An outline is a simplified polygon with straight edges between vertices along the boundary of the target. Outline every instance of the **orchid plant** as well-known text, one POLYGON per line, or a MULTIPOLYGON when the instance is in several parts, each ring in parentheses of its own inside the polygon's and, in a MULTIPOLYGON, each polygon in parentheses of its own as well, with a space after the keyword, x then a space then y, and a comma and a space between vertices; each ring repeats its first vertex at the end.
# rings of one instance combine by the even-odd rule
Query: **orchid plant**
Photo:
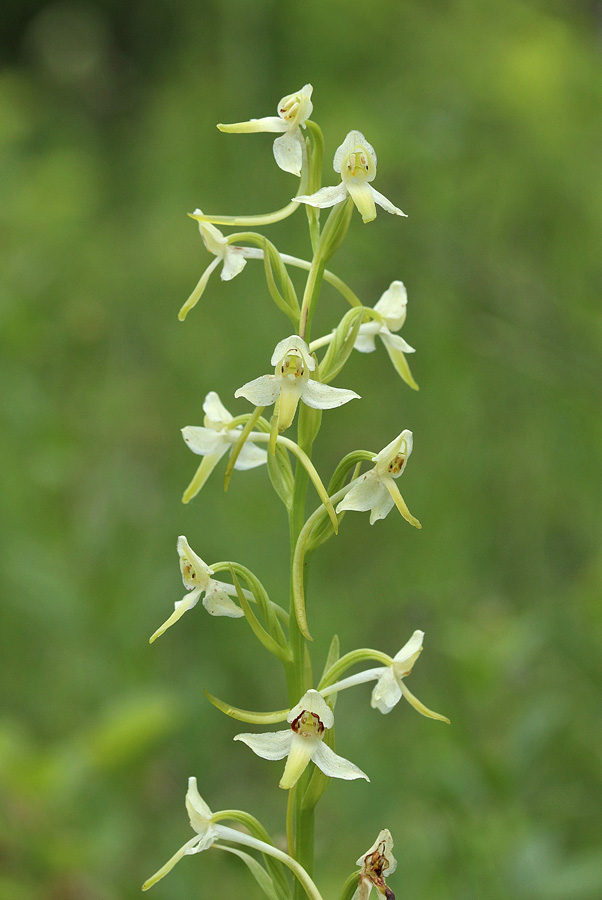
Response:
MULTIPOLYGON (((261 729, 232 736, 263 760, 286 760, 278 784, 287 795, 284 828, 287 850, 280 848, 260 820, 243 810, 229 809, 213 814, 198 792, 196 778, 190 777, 185 803, 194 835, 142 886, 145 891, 162 879, 183 858, 215 847, 241 858, 269 900, 322 899, 313 877, 315 808, 332 777, 345 780, 370 779, 362 769, 334 751, 334 703, 339 692, 374 681, 370 705, 388 715, 403 697, 423 717, 448 722, 447 718, 429 709, 409 691, 406 681, 423 649, 424 632, 417 630, 392 658, 384 649, 362 648, 341 655, 337 635, 333 637, 321 678, 312 676, 311 643, 305 585, 310 554, 338 532, 346 511, 370 512, 370 525, 388 516, 394 506, 411 526, 422 527, 409 510, 397 485, 413 450, 413 432, 404 428, 379 451, 346 448, 327 486, 310 458, 326 412, 361 398, 355 390, 330 384, 341 372, 354 349, 369 354, 381 341, 402 381, 413 390, 418 388, 405 357, 415 351, 399 333, 407 314, 407 292, 401 280, 393 281, 373 307, 363 303, 345 281, 325 267, 344 239, 357 207, 364 224, 376 219, 376 205, 397 216, 406 215, 371 185, 376 176, 377 154, 360 131, 350 131, 334 154, 333 169, 342 177, 338 186, 321 187, 324 138, 312 116, 312 86, 308 84, 279 101, 277 115, 217 127, 225 133, 276 133, 273 150, 277 166, 300 180, 294 199, 277 211, 255 216, 207 215, 197 208, 190 216, 198 222, 203 243, 213 258, 180 311, 181 321, 199 303, 214 270, 221 264, 221 279, 228 281, 242 273, 249 260, 263 262, 267 293, 288 320, 269 361, 274 373, 250 375, 233 395, 250 403, 232 415, 214 390, 209 390, 203 403, 204 423, 187 425, 181 431, 188 448, 202 459, 182 497, 185 504, 195 498, 226 456, 224 487, 236 471, 263 466, 288 519, 291 549, 290 608, 274 603, 254 571, 231 559, 207 565, 182 535, 176 543, 186 595, 149 639, 153 643, 199 603, 210 615, 245 619, 264 649, 281 662, 288 693, 288 708, 265 712, 240 709, 206 691, 209 701, 231 718, 261 729), (247 228, 276 222, 305 208, 313 254, 311 261, 280 252, 266 236, 247 228), (312 322, 324 280, 338 291, 344 308, 339 324, 329 333, 311 341, 312 322), (307 272, 303 295, 299 297, 288 271, 294 268, 307 272), (307 515, 309 482, 318 496, 318 506, 307 515), (216 225, 245 229, 225 236, 216 225), (331 208, 326 222, 320 222, 320 210, 331 208), (296 438, 285 435, 297 420, 296 438), (265 728, 283 722, 283 731, 265 728)), ((391 833, 384 827, 342 887, 341 900, 367 900, 373 887, 388 900, 395 900, 386 880, 396 869, 391 833)))

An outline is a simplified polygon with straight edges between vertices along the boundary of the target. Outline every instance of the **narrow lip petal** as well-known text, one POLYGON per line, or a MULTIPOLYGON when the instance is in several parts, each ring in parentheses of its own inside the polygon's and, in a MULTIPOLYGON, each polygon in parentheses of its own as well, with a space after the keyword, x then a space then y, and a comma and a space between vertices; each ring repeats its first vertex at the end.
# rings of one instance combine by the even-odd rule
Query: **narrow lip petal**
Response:
POLYGON ((369 782, 369 777, 358 767, 348 760, 338 755, 322 741, 319 741, 318 745, 313 755, 312 759, 315 764, 325 775, 345 780, 353 780, 362 778, 369 782))
POLYGON ((326 729, 332 728, 334 721, 334 715, 330 707, 323 698, 322 694, 314 689, 310 689, 305 693, 296 706, 291 709, 287 717, 287 721, 291 723, 305 711, 310 712, 318 716, 318 717, 326 729))
POLYGON ((274 375, 263 375, 241 386, 234 394, 235 398, 243 397, 256 406, 270 406, 275 402, 280 393, 280 384, 274 375))
POLYGON ((327 186, 310 195, 299 195, 293 199, 298 202, 302 202, 317 208, 329 208, 345 200, 348 194, 346 186, 342 182, 335 186, 327 186))
POLYGON ((278 431, 283 432, 292 424, 302 392, 302 384, 298 381, 290 382, 283 378, 280 382, 280 391, 278 411, 278 431))
POLYGON ((373 187, 365 182, 356 182, 352 179, 347 179, 344 183, 362 217, 364 223, 368 223, 376 218, 376 211, 374 193, 373 187))
POLYGON ((288 130, 289 126, 280 116, 268 116, 235 123, 219 123, 217 126, 218 130, 225 133, 235 133, 284 132, 288 130))
POLYGON ((257 756, 269 760, 279 760, 287 756, 290 750, 294 733, 290 728, 281 731, 256 734, 254 733, 241 733, 236 735, 232 740, 244 742, 257 756))
POLYGON ((303 736, 296 734, 291 731, 292 737, 290 749, 284 771, 278 787, 285 789, 291 789, 297 782, 311 760, 314 759, 319 748, 322 744, 321 737, 303 736))
POLYGON ((273 146, 274 157, 279 168, 284 171, 297 176, 301 176, 303 157, 303 140, 298 128, 296 128, 275 139, 273 146))
POLYGON ((198 852, 203 848, 199 847, 200 841, 198 835, 196 835, 187 842, 156 872, 150 878, 146 880, 142 886, 142 891, 145 892, 153 886, 172 870, 177 863, 182 859, 184 855, 188 855, 198 852))
POLYGON ((389 493, 395 505, 402 516, 408 523, 419 529, 422 527, 420 521, 411 514, 395 482, 392 478, 386 476, 382 478, 382 482, 389 493))
POLYGON ((304 339, 297 335, 292 335, 278 342, 273 352, 270 362, 273 367, 281 362, 287 354, 296 351, 301 355, 305 367, 310 371, 314 371, 316 364, 304 339))
POLYGON ((199 587, 187 594, 181 600, 176 602, 174 612, 168 618, 152 635, 149 640, 149 643, 152 643, 174 624, 189 610, 196 606, 203 590, 199 587))
POLYGON ((359 394, 351 390, 336 388, 321 383, 310 378, 302 387, 301 398, 306 405, 316 409, 332 409, 340 406, 354 399, 361 399, 359 394))

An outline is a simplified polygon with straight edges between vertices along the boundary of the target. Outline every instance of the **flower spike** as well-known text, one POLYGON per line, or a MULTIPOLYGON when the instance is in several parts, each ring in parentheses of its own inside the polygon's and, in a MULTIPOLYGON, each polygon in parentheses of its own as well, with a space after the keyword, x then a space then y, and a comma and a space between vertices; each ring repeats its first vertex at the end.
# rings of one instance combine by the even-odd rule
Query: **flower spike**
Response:
POLYGON ((350 194, 365 223, 376 219, 376 203, 390 213, 401 216, 406 215, 369 184, 375 179, 377 159, 375 151, 360 131, 350 131, 336 152, 333 163, 334 171, 341 174, 341 182, 335 186, 322 188, 313 194, 296 196, 296 200, 318 208, 332 207, 346 199, 350 194))
POLYGON ((278 117, 265 117, 238 123, 216 125, 220 131, 231 133, 283 132, 282 136, 275 139, 273 147, 274 156, 278 166, 283 170, 297 176, 301 175, 305 147, 300 128, 306 128, 305 124, 313 109, 311 98, 313 88, 311 84, 306 84, 297 92, 283 97, 278 104, 278 117))

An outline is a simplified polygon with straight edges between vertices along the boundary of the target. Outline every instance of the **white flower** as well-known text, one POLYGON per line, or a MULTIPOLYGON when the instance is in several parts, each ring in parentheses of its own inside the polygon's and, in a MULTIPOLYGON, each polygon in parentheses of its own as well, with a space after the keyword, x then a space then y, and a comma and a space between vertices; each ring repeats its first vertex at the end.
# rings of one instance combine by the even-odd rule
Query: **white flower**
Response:
POLYGON ((214 815, 199 794, 195 777, 190 777, 188 783, 188 790, 186 796, 186 806, 191 826, 196 833, 194 837, 185 843, 163 867, 144 883, 141 890, 146 891, 169 873, 176 864, 183 856, 196 854, 208 849, 218 840, 224 840, 244 845, 268 854, 286 862, 290 858, 275 848, 247 834, 217 823, 218 814, 214 815))
POLYGON ((197 605, 198 601, 202 597, 203 606, 211 615, 237 618, 244 615, 243 611, 231 600, 231 596, 236 596, 235 586, 212 579, 213 572, 195 552, 190 547, 186 537, 180 536, 177 543, 181 573, 184 585, 189 592, 182 600, 175 602, 175 609, 171 616, 153 634, 150 639, 150 644, 154 641, 183 616, 185 612, 197 605))
POLYGON ((360 396, 353 391, 331 387, 310 378, 310 372, 314 371, 316 364, 305 341, 297 335, 293 335, 278 343, 271 357, 271 364, 275 366, 275 374, 261 376, 245 384, 235 392, 235 397, 243 396, 256 406, 270 406, 279 398, 278 419, 278 431, 284 431, 292 423, 299 400, 316 409, 332 409, 360 396))
MULTIPOLYGON (((204 426, 187 426, 182 429, 183 438, 193 453, 204 457, 191 483, 185 492, 183 500, 187 502, 197 494, 219 461, 239 439, 242 426, 234 428, 229 427, 233 417, 224 406, 216 392, 211 390, 207 395, 203 404, 203 409, 205 413, 204 426)), ((257 447, 251 441, 247 441, 237 457, 234 468, 238 470, 247 470, 267 463, 267 452, 257 447)))
POLYGON ((313 107, 311 96, 313 89, 312 84, 306 84, 297 92, 283 97, 278 104, 278 117, 266 117, 233 124, 218 124, 218 129, 223 132, 235 133, 282 132, 285 133, 274 141, 273 150, 276 162, 282 170, 300 176, 302 167, 304 143, 300 127, 306 128, 305 123, 312 113, 313 107))
POLYGON ((372 320, 361 324, 354 348, 359 351, 365 353, 373 352, 376 348, 375 338, 379 337, 382 341, 396 370, 406 383, 415 389, 419 388, 412 376, 404 354, 416 352, 401 336, 391 333, 398 331, 405 322, 407 307, 407 291, 402 281, 393 281, 374 306, 374 310, 382 316, 384 321, 372 320))
POLYGON ((369 184, 375 178, 377 161, 376 153, 360 131, 350 131, 335 154, 333 164, 334 171, 341 174, 341 181, 339 185, 323 188, 313 194, 296 196, 296 200, 320 208, 330 207, 345 200, 350 194, 365 223, 376 218, 376 204, 393 214, 402 216, 406 215, 369 184))
POLYGON ((287 720, 291 725, 290 729, 262 734, 245 733, 236 735, 234 739, 242 741, 260 757, 271 760, 287 759, 283 775, 279 786, 284 789, 289 789, 294 786, 311 760, 327 776, 350 780, 363 778, 369 781, 368 776, 352 763, 336 754, 323 740, 325 729, 331 728, 334 723, 334 714, 319 692, 309 689, 297 705, 288 713, 287 720))
POLYGON ((449 723, 449 719, 429 709, 410 692, 404 681, 411 671, 423 648, 424 631, 416 630, 412 636, 395 656, 390 665, 368 669, 337 682, 321 690, 324 696, 373 680, 377 681, 372 693, 371 706, 386 715, 392 710, 403 696, 418 712, 427 717, 449 723))
POLYGON ((336 509, 337 513, 344 510, 371 511, 370 524, 386 517, 395 504, 401 514, 408 522, 416 527, 421 528, 419 521, 411 515, 393 479, 398 478, 405 469, 405 465, 412 451, 413 438, 412 431, 404 430, 401 434, 374 457, 375 466, 354 482, 346 495, 339 503, 336 509))
POLYGON ((367 852, 357 860, 356 864, 361 867, 358 887, 351 900, 367 900, 371 892, 373 886, 388 900, 395 900, 393 893, 386 884, 385 878, 394 873, 398 865, 392 852, 393 840, 389 829, 382 829, 375 842, 367 852))
MULTIPOLYGON (((216 267, 221 263, 223 264, 222 271, 220 276, 222 280, 230 280, 240 273, 246 264, 245 248, 235 246, 229 243, 226 238, 214 225, 199 220, 199 229, 204 244, 208 251, 216 257, 205 270, 195 288, 179 312, 179 318, 182 322, 189 312, 196 304, 202 295, 207 285, 210 276, 216 267)), ((197 208, 191 217, 203 215, 202 211, 197 208)))

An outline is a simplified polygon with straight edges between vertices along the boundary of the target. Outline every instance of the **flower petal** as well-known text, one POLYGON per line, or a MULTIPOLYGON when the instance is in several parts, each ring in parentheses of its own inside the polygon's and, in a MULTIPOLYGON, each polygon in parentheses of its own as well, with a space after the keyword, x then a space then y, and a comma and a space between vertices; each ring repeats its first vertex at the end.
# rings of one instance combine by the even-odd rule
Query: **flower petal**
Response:
POLYGON ((167 874, 171 871, 176 864, 184 855, 199 852, 195 847, 199 844, 199 839, 196 835, 180 848, 155 874, 145 881, 142 887, 142 891, 146 891, 163 878, 167 874))
POLYGON ((243 610, 238 607, 226 592, 221 582, 211 580, 202 602, 207 612, 214 616, 224 616, 234 618, 239 618, 245 615, 243 610))
MULTIPOLYGON (((364 867, 367 857, 371 857, 377 849, 380 855, 385 857, 388 865, 383 871, 381 875, 387 877, 395 872, 397 866, 397 862, 392 852, 393 844, 393 840, 390 832, 387 828, 380 831, 376 840, 369 850, 365 853, 357 860, 356 865, 364 867), (380 846, 384 844, 384 847, 380 846)), ((369 871, 365 873, 369 878, 369 871)))
POLYGON ((243 122, 227 124, 220 123, 216 126, 221 132, 230 133, 247 133, 270 132, 284 132, 288 130, 288 125, 282 118, 273 116, 269 117, 264 117, 243 122))
POLYGON ((388 212, 397 215, 407 217, 407 215, 398 208, 393 205, 387 198, 375 189, 372 188, 374 202, 388 212))
POLYGON ((188 594, 181 600, 176 602, 174 611, 171 615, 153 634, 149 640, 149 643, 152 643, 185 614, 183 613, 196 606, 203 589, 199 587, 188 594))
POLYGON ((294 198, 296 202, 302 202, 318 208, 326 208, 331 207, 345 200, 347 196, 347 189, 342 182, 338 185, 325 187, 310 195, 300 195, 294 198))
POLYGON ((181 501, 186 504, 197 495, 204 485, 226 450, 213 454, 209 454, 205 456, 196 471, 191 481, 185 490, 181 501))
POLYGON ((309 689, 303 696, 297 705, 290 710, 287 717, 287 721, 291 723, 301 715, 305 710, 318 716, 325 728, 331 728, 334 723, 334 715, 330 707, 319 692, 314 689, 309 689))
POLYGON ((260 448, 251 442, 247 442, 240 452, 235 464, 234 468, 238 470, 245 470, 257 467, 267 463, 267 451, 260 448))
POLYGON ((386 326, 383 326, 380 332, 380 336, 386 346, 403 353, 411 353, 415 352, 415 348, 411 347, 400 335, 392 334, 386 326))
POLYGON ((346 187, 362 217, 364 223, 368 223, 376 218, 376 210, 372 187, 366 182, 357 182, 352 179, 347 179, 345 182, 346 187))
POLYGON ((360 131, 354 130, 348 133, 344 141, 336 150, 333 162, 333 167, 335 172, 340 173, 346 157, 355 149, 362 148, 370 154, 375 168, 377 163, 377 157, 373 147, 369 143, 360 131))
POLYGON ((289 789, 293 787, 305 770, 310 760, 314 757, 322 743, 321 737, 302 736, 291 731, 292 737, 291 746, 283 774, 278 787, 285 789, 289 789))
POLYGON ((354 484, 345 496, 338 504, 336 508, 337 513, 345 510, 366 511, 372 508, 379 500, 382 490, 382 486, 374 470, 374 468, 365 473, 358 482, 354 484))
POLYGON ((386 320, 387 327, 392 331, 397 331, 403 324, 406 318, 407 302, 407 292, 404 283, 398 280, 392 282, 388 289, 383 293, 381 297, 374 306, 374 310, 380 313, 386 320))
POLYGON ((276 138, 273 145, 274 156, 277 164, 282 170, 297 176, 301 175, 303 155, 303 142, 298 127, 291 132, 286 133, 280 137, 276 138))
POLYGON ((418 519, 415 518, 410 512, 397 486, 391 477, 383 477, 382 481, 386 489, 390 494, 394 502, 403 518, 415 527, 420 529, 422 527, 418 519))
POLYGON ((372 525, 377 521, 386 518, 386 517, 394 506, 394 501, 384 487, 379 494, 379 498, 372 508, 370 516, 370 524, 372 525))
POLYGON ((403 353, 389 343, 388 342, 384 342, 385 347, 392 362, 394 367, 400 376, 409 386, 415 390, 420 389, 413 377, 406 359, 403 353))
POLYGON ((354 780, 360 778, 370 781, 369 777, 358 767, 346 759, 338 755, 321 740, 313 756, 313 761, 323 773, 330 777, 334 777, 346 780, 354 780))
POLYGON ((214 429, 202 426, 185 426, 181 431, 184 440, 193 453, 203 456, 210 455, 216 455, 219 460, 230 447, 230 443, 225 434, 214 429))
MULTIPOLYGON (((214 391, 209 391, 206 396, 203 405, 203 410, 210 422, 222 426, 229 424, 233 417, 223 404, 218 394, 214 391)), ((206 423, 207 428, 213 427, 206 423)))
POLYGON ((178 317, 180 321, 184 320, 189 312, 196 304, 202 295, 205 289, 211 274, 220 262, 220 257, 216 257, 204 271, 196 286, 178 313, 178 317))
POLYGON ((288 379, 284 378, 280 380, 280 392, 278 412, 278 431, 283 432, 290 426, 294 418, 302 390, 301 378, 291 382, 288 379))
POLYGON ((186 537, 182 535, 178 537, 177 546, 178 558, 184 586, 189 590, 200 588, 205 591, 209 586, 213 571, 191 548, 186 537))
POLYGON ((248 733, 243 733, 239 734, 234 737, 234 741, 241 741, 247 745, 254 753, 262 758, 270 760, 279 760, 288 755, 294 734, 290 728, 285 730, 260 734, 248 733))
POLYGON ((322 384, 310 378, 303 386, 301 393, 301 398, 306 405, 316 409, 331 409, 342 405, 353 399, 360 399, 360 395, 351 390, 335 388, 329 385, 322 384))
POLYGON ((399 701, 402 695, 402 691, 399 683, 395 676, 392 667, 386 667, 372 691, 371 706, 378 709, 381 713, 386 714, 390 712, 399 701))
POLYGON ((292 335, 280 341, 276 346, 274 350, 270 361, 273 366, 278 365, 290 353, 296 353, 300 355, 303 361, 304 366, 310 371, 314 371, 316 364, 314 359, 311 355, 308 345, 299 335, 292 335))
POLYGON ((396 675, 400 678, 408 675, 411 671, 422 650, 424 636, 424 632, 420 630, 416 630, 411 637, 401 649, 394 657, 395 669, 396 675))
POLYGON ((244 269, 247 261, 242 252, 243 249, 229 246, 225 253, 222 271, 220 276, 222 280, 228 281, 232 279, 244 269))
POLYGON ((210 809, 199 793, 198 790, 196 777, 193 776, 188 778, 188 788, 186 796, 186 806, 188 813, 191 827, 203 838, 212 831, 212 813, 210 809))
POLYGON ((235 392, 235 397, 244 397, 256 406, 267 406, 272 405, 280 394, 280 384, 274 375, 263 375, 245 384, 235 392))

